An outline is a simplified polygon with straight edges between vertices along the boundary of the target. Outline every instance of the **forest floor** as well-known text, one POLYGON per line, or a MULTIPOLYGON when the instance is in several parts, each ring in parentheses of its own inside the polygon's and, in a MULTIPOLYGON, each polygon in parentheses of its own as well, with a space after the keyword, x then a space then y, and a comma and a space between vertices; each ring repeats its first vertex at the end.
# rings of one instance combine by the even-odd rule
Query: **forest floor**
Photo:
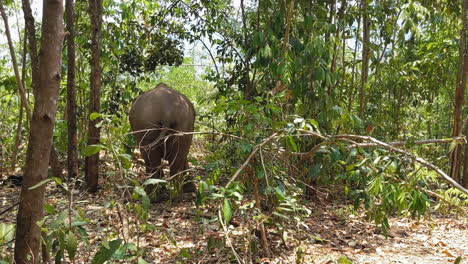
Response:
MULTIPOLYGON (((268 228, 268 241, 273 254, 271 259, 254 256, 249 257, 253 263, 440 263, 454 263, 458 256, 462 257, 461 263, 468 263, 468 219, 464 217, 433 215, 417 221, 412 219, 395 217, 390 220, 391 227, 386 238, 372 223, 364 221, 361 216, 353 215, 349 204, 344 201, 331 202, 325 198, 307 205, 312 212, 311 216, 304 219, 305 228, 287 227, 288 232, 281 240, 276 228, 268 228)), ((156 226, 156 232, 135 232, 136 218, 122 206, 109 210, 108 201, 113 200, 125 204, 122 194, 111 187, 108 178, 103 180, 103 188, 95 195, 90 195, 85 191, 75 191, 74 208, 82 210, 90 222, 85 226, 89 236, 90 247, 86 248, 82 242, 75 263, 90 263, 103 236, 115 236, 117 232, 123 237, 136 243, 138 233, 139 237, 139 246, 146 249, 145 260, 151 263, 236 263, 231 250, 227 243, 223 246, 208 250, 208 240, 219 238, 223 245, 227 241, 223 239, 223 231, 216 222, 211 221, 210 216, 216 216, 216 211, 204 209, 201 217, 197 217, 193 197, 187 197, 179 202, 152 204, 149 221, 156 226)), ((251 231, 252 221, 243 220, 237 227, 230 226, 230 240, 239 254, 245 257, 244 252, 250 242, 255 241, 260 245, 260 240, 251 231)), ((20 187, 1 186, 0 212, 17 202, 19 197, 20 187)), ((47 202, 59 208, 67 208, 67 198, 59 189, 49 184, 47 202)), ((16 209, 0 215, 0 223, 15 223, 16 209)), ((0 259, 12 253, 12 243, 0 247, 0 259)), ((128 261, 118 261, 112 263, 128 263, 128 261)))
MULTIPOLYGON (((185 194, 178 202, 151 204, 149 222, 155 226, 155 231, 142 232, 135 216, 128 208, 129 197, 123 193, 125 183, 105 170, 113 165, 104 161, 102 170, 101 189, 95 194, 90 194, 82 188, 73 189, 73 212, 81 211, 88 220, 88 224, 84 226, 88 234, 89 246, 80 241, 75 263, 90 263, 103 239, 123 238, 145 249, 144 259, 150 263, 237 263, 233 253, 232 247, 248 263, 353 263, 360 264, 409 263, 425 264, 454 263, 458 256, 462 258, 461 263, 468 263, 468 217, 459 215, 443 215, 436 213, 427 216, 419 220, 392 216, 387 238, 372 222, 365 221, 363 215, 353 212, 351 203, 338 194, 319 195, 306 204, 311 213, 308 217, 304 218, 302 226, 284 223, 284 232, 280 234, 277 227, 267 225, 267 240, 273 256, 268 260, 260 253, 254 254, 248 247, 254 243, 260 248, 261 242, 259 232, 255 232, 254 220, 234 214, 234 224, 229 226, 229 239, 225 240, 225 232, 216 220, 218 213, 216 208, 196 208, 194 194, 185 194), (114 207, 109 206, 110 201, 114 201, 114 207)), ((17 206, 10 210, 3 212, 19 201, 20 187, 14 186, 0 185, 0 224, 5 223, 14 224, 16 219, 17 206)), ((57 215, 49 217, 46 223, 50 224, 51 220, 69 207, 67 196, 55 184, 49 183, 47 187, 46 202, 56 208, 57 215)), ((12 257, 13 242, 8 243, 4 241, 0 246, 0 260, 12 257)), ((139 181, 144 182, 143 174, 139 169, 135 169, 139 181)), ((137 263, 134 261, 111 261, 111 263, 137 263)), ((5 180, 7 175, 0 175, 0 184, 5 180)), ((199 160, 203 157, 194 157, 199 160)))

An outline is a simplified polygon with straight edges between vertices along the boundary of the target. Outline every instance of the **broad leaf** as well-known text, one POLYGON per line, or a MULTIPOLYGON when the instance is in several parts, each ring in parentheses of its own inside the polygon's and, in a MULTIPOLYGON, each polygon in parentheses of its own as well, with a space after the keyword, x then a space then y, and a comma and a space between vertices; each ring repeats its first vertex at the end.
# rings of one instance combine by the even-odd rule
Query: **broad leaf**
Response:
POLYGON ((105 147, 101 145, 89 145, 83 150, 82 154, 86 157, 88 157, 97 154, 100 150, 104 148, 105 150, 105 147))
POLYGON ((78 244, 76 236, 72 233, 74 232, 69 231, 66 241, 66 249, 69 255, 69 258, 73 260, 75 257, 75 256, 77 249, 78 244))
POLYGON ((230 203, 228 199, 224 199, 223 211, 223 215, 224 221, 226 224, 229 223, 232 217, 232 211, 230 203))
POLYGON ((92 264, 102 264, 110 259, 118 248, 119 248, 123 240, 121 239, 115 239, 117 240, 110 241, 107 246, 107 248, 103 243, 94 257, 92 261, 92 264))

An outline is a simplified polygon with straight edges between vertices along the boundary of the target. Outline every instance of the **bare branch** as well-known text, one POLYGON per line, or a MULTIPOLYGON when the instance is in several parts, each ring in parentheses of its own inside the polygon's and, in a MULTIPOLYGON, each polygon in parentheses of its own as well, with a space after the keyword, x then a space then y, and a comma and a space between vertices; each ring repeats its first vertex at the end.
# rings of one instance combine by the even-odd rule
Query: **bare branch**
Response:
POLYGON ((245 161, 232 177, 226 185, 226 188, 237 178, 242 171, 243 170, 248 166, 249 162, 260 148, 262 147, 276 137, 279 133, 280 132, 275 132, 267 138, 263 140, 260 144, 257 145, 245 161))

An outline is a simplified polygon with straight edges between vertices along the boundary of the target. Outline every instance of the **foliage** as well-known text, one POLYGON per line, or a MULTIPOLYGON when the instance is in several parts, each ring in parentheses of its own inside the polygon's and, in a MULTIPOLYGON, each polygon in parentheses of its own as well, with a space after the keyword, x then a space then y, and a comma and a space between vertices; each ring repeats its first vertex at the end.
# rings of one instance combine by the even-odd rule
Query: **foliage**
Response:
MULTIPOLYGON (((439 182, 434 173, 423 168, 410 158, 379 147, 350 148, 351 141, 326 141, 336 134, 366 134, 384 141, 407 140, 405 148, 427 158, 447 172, 449 147, 444 145, 413 145, 415 140, 446 137, 451 134, 454 88, 456 84, 461 6, 458 1, 386 0, 370 0, 367 12, 371 22, 369 80, 361 84, 362 50, 362 6, 356 1, 297 1, 290 11, 289 1, 243 1, 205 0, 177 1, 104 1, 104 26, 102 40, 102 113, 87 113, 90 60, 89 42, 90 24, 86 1, 76 1, 76 18, 78 122, 80 153, 82 157, 104 154, 111 160, 106 169, 105 177, 118 177, 128 184, 124 187, 118 186, 130 197, 131 202, 123 205, 117 201, 107 201, 108 209, 128 211, 135 215, 133 241, 138 241, 139 234, 155 230, 149 220, 149 198, 131 170, 134 162, 132 150, 135 146, 127 120, 128 109, 136 96, 163 81, 189 97, 197 110, 197 131, 213 133, 208 137, 195 135, 195 140, 207 144, 204 160, 191 159, 192 165, 207 175, 195 175, 197 184, 196 203, 200 209, 210 208, 218 210, 216 219, 229 236, 229 226, 238 219, 253 219, 255 229, 262 225, 283 232, 292 227, 307 230, 303 218, 311 213, 306 203, 315 198, 315 187, 339 187, 356 210, 364 211, 367 219, 372 220, 386 232, 389 217, 395 215, 422 217, 432 208, 445 213, 466 206, 466 196, 439 182), (85 146, 87 118, 98 119, 103 132, 99 145, 85 146), (364 113, 358 113, 359 98, 365 102, 364 113), (365 94, 358 93, 362 85, 365 94), (331 2, 337 3, 332 11, 331 2)), ((86 226, 89 222, 84 213, 62 205, 46 205, 47 215, 42 224, 45 244, 56 260, 74 259, 78 243, 87 244, 86 226)), ((18 120, 20 103, 10 61, 2 57, 0 61, 0 107, 4 113, 0 121, 0 135, 14 135, 18 120)), ((145 249, 116 233, 102 234, 102 241, 92 262, 127 261, 144 263, 145 249)), ((62 99, 58 104, 58 113, 53 143, 61 155, 67 148, 66 103, 62 99)), ((16 141, 13 136, 0 137, 0 174, 4 171, 16 141)), ((247 250, 254 256, 262 242, 253 236, 247 250)), ((178 188, 164 180, 151 180, 168 188, 176 196, 178 188)), ((59 179, 50 179, 39 184, 55 181, 69 194, 68 185, 59 179)), ((228 240, 212 238, 209 248, 215 248, 228 240)), ((24 143, 28 124, 25 120, 19 135, 24 143)), ((190 253, 181 248, 179 259, 190 260, 190 253)), ((299 247, 296 253, 299 264, 305 253, 299 247)), ((12 11, 19 11, 19 7, 8 3, 12 11)), ((26 86, 30 86, 30 76, 26 74, 26 86)), ((17 49, 20 54, 21 42, 16 42, 17 49)), ((344 257, 337 261, 347 263, 348 259, 344 257)), ((66 76, 64 67, 61 76, 66 76)))

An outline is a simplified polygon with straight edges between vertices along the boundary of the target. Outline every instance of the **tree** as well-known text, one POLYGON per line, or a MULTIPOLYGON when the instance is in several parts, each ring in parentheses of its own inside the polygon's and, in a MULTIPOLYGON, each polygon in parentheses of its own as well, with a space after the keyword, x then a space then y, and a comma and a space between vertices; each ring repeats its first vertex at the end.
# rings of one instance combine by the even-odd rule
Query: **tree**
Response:
MULTIPOLYGON (((90 88, 89 110, 89 114, 101 112, 100 111, 101 69, 100 63, 101 49, 100 40, 101 42, 102 8, 102 0, 89 0, 89 10, 91 17, 91 65, 90 88)), ((99 153, 86 158, 85 173, 86 182, 89 190, 93 192, 97 191, 99 174, 99 153)), ((99 119, 90 119, 88 125, 88 138, 87 145, 93 145, 98 144, 100 140, 100 128, 96 126, 99 119)))
POLYGON ((369 9, 368 2, 370 0, 362 0, 363 30, 363 39, 362 58, 362 62, 361 79, 359 95, 359 113, 362 118, 365 110, 365 88, 367 83, 368 77, 369 68, 370 52, 370 23, 369 14, 368 7, 369 9))
POLYGON ((77 124, 76 109, 77 105, 76 100, 75 73, 75 41, 74 18, 74 0, 66 0, 66 29, 68 33, 67 38, 67 113, 68 135, 68 153, 67 158, 68 178, 77 178, 79 171, 77 145, 77 124))
POLYGON ((5 25, 5 31, 7 38, 9 48, 16 80, 18 87, 18 92, 21 100, 20 109, 20 115, 18 119, 17 131, 15 141, 15 145, 12 156, 11 163, 12 168, 14 169, 16 165, 17 155, 20 140, 20 136, 21 128, 23 120, 23 109, 25 109, 28 122, 31 118, 31 111, 26 95, 24 77, 25 79, 25 60, 26 52, 25 48, 26 44, 26 36, 24 40, 23 57, 23 67, 22 76, 20 76, 19 69, 14 49, 13 41, 11 37, 10 29, 6 12, 3 4, 3 0, 0 0, 0 12, 5 25))
POLYGON ((15 250, 15 260, 17 264, 28 263, 39 263, 39 251, 41 243, 40 234, 40 227, 36 224, 43 218, 43 207, 45 192, 45 185, 35 186, 46 179, 52 143, 61 75, 61 54, 64 35, 63 14, 63 2, 59 0, 45 0, 43 6, 43 12, 41 42, 48 45, 41 45, 39 56, 38 73, 39 79, 35 79, 37 90, 35 90, 35 102, 31 122, 26 162, 24 169, 24 178, 20 196, 19 208, 17 216, 17 224, 15 250))
POLYGON ((7 38, 14 71, 16 80, 18 85, 18 90, 21 100, 22 103, 26 110, 26 113, 29 120, 31 119, 31 111, 29 105, 27 101, 26 94, 21 78, 17 61, 14 48, 13 43, 10 32, 8 20, 3 4, 3 0, 0 0, 0 10, 5 26, 5 31, 7 38))
MULTIPOLYGON (((458 70, 456 83, 455 100, 454 106, 453 129, 453 136, 458 136, 462 133, 461 128, 461 116, 464 100, 464 94, 466 89, 466 85, 468 73, 468 47, 467 43, 466 36, 468 29, 468 20, 467 16, 468 0, 464 0, 463 4, 461 20, 462 19, 463 26, 460 32, 459 56, 458 61, 458 70)), ((458 145, 454 150, 451 157, 451 177, 460 183, 461 180, 460 176, 461 168, 461 162, 463 147, 458 145)), ((464 183, 466 187, 468 183, 464 183)))
MULTIPOLYGON (((464 159, 463 176, 462 181, 463 187, 468 188, 468 144, 465 144, 464 151, 464 159)), ((468 135, 468 118, 466 118, 464 124, 464 131, 465 135, 468 135)), ((465 1, 466 3, 466 0, 465 1)))

